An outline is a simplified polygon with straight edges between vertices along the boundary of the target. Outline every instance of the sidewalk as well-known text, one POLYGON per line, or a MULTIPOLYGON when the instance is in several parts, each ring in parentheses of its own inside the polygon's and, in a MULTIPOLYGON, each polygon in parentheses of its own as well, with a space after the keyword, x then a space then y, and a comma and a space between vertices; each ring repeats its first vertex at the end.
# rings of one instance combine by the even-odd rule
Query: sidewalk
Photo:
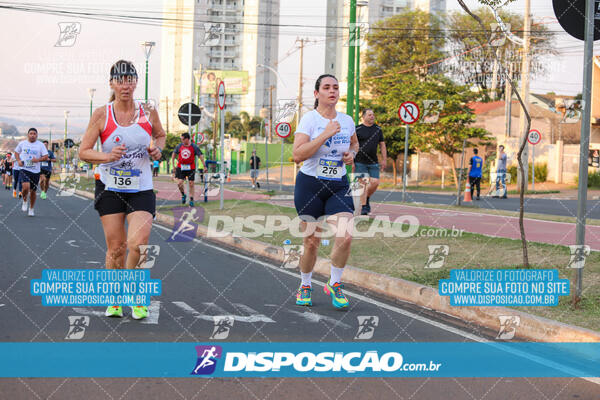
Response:
MULTIPOLYGON (((519 217, 492 215, 466 211, 459 211, 403 205, 380 203, 372 203, 372 212, 370 216, 381 217, 385 216, 392 221, 398 217, 405 215, 411 215, 417 217, 421 225, 433 227, 450 229, 454 228, 461 229, 466 232, 480 234, 488 236, 515 239, 520 239, 519 217)), ((574 223, 548 221, 525 218, 524 223, 526 238, 529 241, 567 246, 576 244, 575 227, 574 223)), ((267 195, 259 193, 242 192, 225 189, 224 194, 224 200, 241 200, 260 201, 279 206, 294 207, 293 200, 277 200, 267 195)), ((155 180, 154 186, 157 191, 157 198, 165 200, 180 200, 181 196, 175 183, 155 180)), ((586 243, 592 250, 600 251, 600 226, 586 225, 586 243)), ((197 202, 203 201, 203 185, 196 184, 194 197, 197 202)), ((209 196, 209 201, 216 201, 220 198, 218 194, 214 196, 209 196)))
MULTIPOLYGON (((462 211, 457 211, 414 206, 374 203, 372 207, 372 215, 379 216, 387 216, 392 220, 403 215, 412 215, 418 218, 420 224, 433 227, 462 229, 466 232, 482 234, 488 236, 515 239, 520 239, 519 217, 501 216, 462 211)), ((576 244, 575 231, 576 227, 574 223, 555 222, 524 218, 524 224, 526 239, 530 241, 553 244, 568 245, 576 244)), ((600 226, 586 225, 586 243, 593 250, 600 251, 600 226)))

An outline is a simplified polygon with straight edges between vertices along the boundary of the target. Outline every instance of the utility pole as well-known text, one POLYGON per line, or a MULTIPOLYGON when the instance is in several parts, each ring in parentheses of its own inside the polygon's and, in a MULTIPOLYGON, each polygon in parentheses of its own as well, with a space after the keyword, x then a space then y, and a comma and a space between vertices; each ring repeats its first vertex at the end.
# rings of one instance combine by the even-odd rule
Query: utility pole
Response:
POLYGON ((355 80, 355 47, 354 47, 356 39, 355 35, 356 31, 356 16, 357 0, 350 0, 349 34, 348 43, 349 47, 348 52, 348 68, 347 87, 347 91, 346 114, 353 116, 354 104, 354 94, 355 88, 354 84, 355 80))
POLYGON ((298 101, 297 120, 296 124, 298 125, 302 116, 302 109, 303 105, 302 101, 303 85, 303 51, 305 39, 297 39, 300 43, 299 73, 298 94, 297 103, 298 101))
POLYGON ((167 95, 166 100, 166 132, 168 136, 169 130, 169 100, 167 95))
POLYGON ((496 93, 498 77, 498 73, 499 65, 498 60, 500 57, 500 49, 496 49, 496 56, 494 60, 493 68, 492 73, 492 79, 490 91, 490 98, 493 100, 497 99, 496 98, 496 93))
POLYGON ((512 62, 509 64, 508 81, 505 82, 505 124, 506 126, 505 137, 511 137, 512 110, 512 93, 509 81, 512 81, 513 71, 513 66, 512 62))
MULTIPOLYGON (((530 4, 530 0, 525 0, 524 30, 523 39, 524 42, 522 58, 521 79, 521 97, 526 107, 530 106, 529 96, 530 60, 529 56, 530 50, 530 35, 531 25, 530 12, 531 8, 530 4)), ((525 146, 522 155, 522 160, 525 177, 525 183, 524 190, 528 191, 528 173, 529 169, 528 156, 528 146, 527 139, 528 133, 526 130, 526 120, 525 113, 521 111, 519 122, 519 134, 520 140, 519 145, 525 140, 525 146)), ((521 173, 519 173, 517 181, 520 189, 521 179, 521 173)))
MULTIPOLYGON (((588 159, 591 124, 591 114, 593 63, 594 21, 595 7, 596 1, 588 0, 586 2, 585 24, 584 61, 584 68, 583 89, 582 93, 583 105, 581 124, 580 154, 579 161, 579 173, 576 230, 576 244, 579 246, 585 246, 585 233, 587 201, 588 167, 588 159)), ((571 295, 575 304, 581 300, 583 276, 583 268, 578 268, 576 272, 576 294, 571 295)))

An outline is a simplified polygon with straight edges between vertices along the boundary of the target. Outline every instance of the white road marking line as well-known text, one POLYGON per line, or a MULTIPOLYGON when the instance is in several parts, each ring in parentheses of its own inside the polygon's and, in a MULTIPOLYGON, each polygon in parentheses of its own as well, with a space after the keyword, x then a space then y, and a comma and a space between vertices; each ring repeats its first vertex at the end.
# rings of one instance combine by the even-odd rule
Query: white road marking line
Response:
MULTIPOLYGON (((477 342, 485 342, 489 341, 478 336, 430 319, 396 307, 366 297, 348 290, 344 290, 346 294, 358 299, 388 310, 398 313, 422 322, 429 324, 438 328, 455 334, 477 342)), ((290 271, 285 270, 263 261, 219 247, 195 238, 193 240, 206 246, 227 254, 261 265, 299 279, 298 274, 290 271)), ((324 287, 326 283, 313 279, 312 283, 324 287)), ((172 230, 155 223, 154 226, 169 232, 172 230)))
MULTIPOLYGON (((307 311, 301 312, 294 310, 286 309, 280 310, 303 318, 308 322, 317 323, 322 321, 337 326, 341 327, 345 329, 351 329, 351 326, 344 323, 334 318, 327 316, 321 315, 317 313, 311 311, 307 311)), ((265 306, 270 307, 279 307, 278 305, 272 304, 265 304, 265 306)))
MULTIPOLYGON (((464 337, 471 340, 479 342, 485 342, 493 346, 499 345, 475 335, 463 331, 439 322, 435 321, 429 319, 394 306, 383 303, 349 291, 346 291, 347 294, 358 299, 412 318, 424 323, 434 326, 438 328, 464 337)), ((233 252, 199 240, 195 237, 193 240, 206 246, 222 252, 228 254, 253 262, 289 275, 298 278, 296 273, 282 269, 276 266, 244 255, 233 252)), ((525 358, 530 358, 547 365, 551 365, 560 370, 565 370, 563 366, 557 365, 553 362, 527 353, 512 350, 512 353, 521 355, 525 358)), ((596 378, 584 378, 583 379, 596 384, 600 384, 600 377, 596 378)), ((155 223, 153 225, 170 233, 170 229, 155 223)), ((317 285, 324 286, 324 283, 316 280, 312 281, 317 285)), ((90 200, 81 196, 74 195, 85 200, 90 200)), ((561 222, 548 221, 547 222, 559 223, 561 222)), ((209 320, 213 321, 212 316, 209 320)))
POLYGON ((151 303, 148 307, 148 317, 142 320, 141 323, 144 324, 158 324, 160 310, 160 306, 161 302, 159 301, 151 301, 151 303))
MULTIPOLYGON (((255 314, 248 316, 244 316, 227 314, 225 310, 213 303, 202 303, 210 309, 214 310, 220 313, 219 315, 213 315, 203 314, 199 312, 184 302, 177 301, 172 303, 181 308, 185 312, 195 318, 201 319, 207 321, 214 322, 214 317, 229 317, 234 319, 235 321, 252 323, 257 322, 274 323, 275 321, 269 318, 262 314, 255 314)), ((235 305, 239 307, 239 303, 235 305)))
MULTIPOLYGON (((496 343, 475 335, 447 325, 421 316, 388 304, 377 301, 358 294, 351 291, 345 290, 345 293, 360 300, 373 304, 377 306, 406 316, 428 324, 451 333, 462 336, 473 341, 490 344, 490 346, 499 347, 502 343, 496 343)), ((206 246, 227 254, 229 254, 266 267, 289 275, 298 278, 297 274, 278 267, 274 265, 240 254, 231 251, 194 238, 193 240, 206 246)), ((549 360, 527 353, 516 350, 502 348, 506 351, 537 362, 571 374, 573 370, 565 368, 549 360)), ((581 377, 579 378, 600 385, 600 378, 591 378, 581 377)), ((154 226, 170 232, 170 229, 155 223, 154 226)), ((323 287, 325 284, 313 278, 313 283, 323 287)))

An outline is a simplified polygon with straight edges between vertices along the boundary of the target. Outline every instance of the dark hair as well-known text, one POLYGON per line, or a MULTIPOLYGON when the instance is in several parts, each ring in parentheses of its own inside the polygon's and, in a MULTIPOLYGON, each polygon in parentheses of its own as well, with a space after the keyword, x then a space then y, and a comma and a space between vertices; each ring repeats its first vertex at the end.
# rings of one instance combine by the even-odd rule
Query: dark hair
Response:
POLYGON ((474 154, 478 154, 478 149, 476 148, 473 149, 474 154))
POLYGON ((45 144, 49 143, 48 140, 44 140, 41 142, 45 144))
MULTIPOLYGON (((330 77, 338 81, 338 80, 334 75, 328 74, 324 74, 319 76, 315 83, 315 90, 318 92, 320 88, 321 82, 323 78, 330 77)), ((318 99, 315 99, 314 108, 315 110, 318 106, 318 99)))
POLYGON ((37 134, 38 133, 37 129, 32 127, 33 128, 29 128, 27 132, 28 133, 31 131, 33 131, 37 134))
POLYGON ((501 147, 503 149, 506 147, 503 145, 498 146, 501 147))
POLYGON ((187 133, 184 133, 181 135, 182 139, 190 139, 190 137, 189 133, 185 132, 187 133))
MULTIPOLYGON (((110 82, 114 79, 119 79, 125 77, 132 77, 136 79, 138 78, 137 72, 133 63, 129 61, 123 60, 119 60, 111 66, 110 73, 110 82)), ((110 102, 115 101, 115 96, 113 91, 110 97, 110 102)))
POLYGON ((372 111, 372 112, 374 111, 370 108, 366 108, 362 111, 361 115, 363 118, 368 111, 372 111))

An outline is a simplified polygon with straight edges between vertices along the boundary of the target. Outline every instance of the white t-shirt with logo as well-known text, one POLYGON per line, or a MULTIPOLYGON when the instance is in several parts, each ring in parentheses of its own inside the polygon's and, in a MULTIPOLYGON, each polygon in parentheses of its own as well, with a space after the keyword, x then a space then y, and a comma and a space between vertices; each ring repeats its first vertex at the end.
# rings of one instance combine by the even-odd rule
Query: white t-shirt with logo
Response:
MULTIPOLYGON (((346 173, 346 168, 342 161, 343 153, 348 151, 351 142, 351 138, 355 131, 355 125, 353 119, 346 114, 338 112, 334 120, 340 123, 340 131, 329 139, 309 158, 305 160, 300 170, 304 174, 322 179, 331 180, 340 180, 346 173)), ((314 110, 303 116, 296 130, 295 134, 300 133, 306 134, 310 136, 310 140, 317 138, 325 129, 330 120, 320 115, 318 111, 314 110)))
POLYGON ((32 162, 31 160, 34 158, 39 158, 45 155, 48 155, 48 152, 44 144, 40 141, 31 142, 28 140, 23 140, 16 146, 15 152, 19 154, 20 159, 25 164, 19 169, 28 171, 34 173, 40 173, 40 162, 32 162))

